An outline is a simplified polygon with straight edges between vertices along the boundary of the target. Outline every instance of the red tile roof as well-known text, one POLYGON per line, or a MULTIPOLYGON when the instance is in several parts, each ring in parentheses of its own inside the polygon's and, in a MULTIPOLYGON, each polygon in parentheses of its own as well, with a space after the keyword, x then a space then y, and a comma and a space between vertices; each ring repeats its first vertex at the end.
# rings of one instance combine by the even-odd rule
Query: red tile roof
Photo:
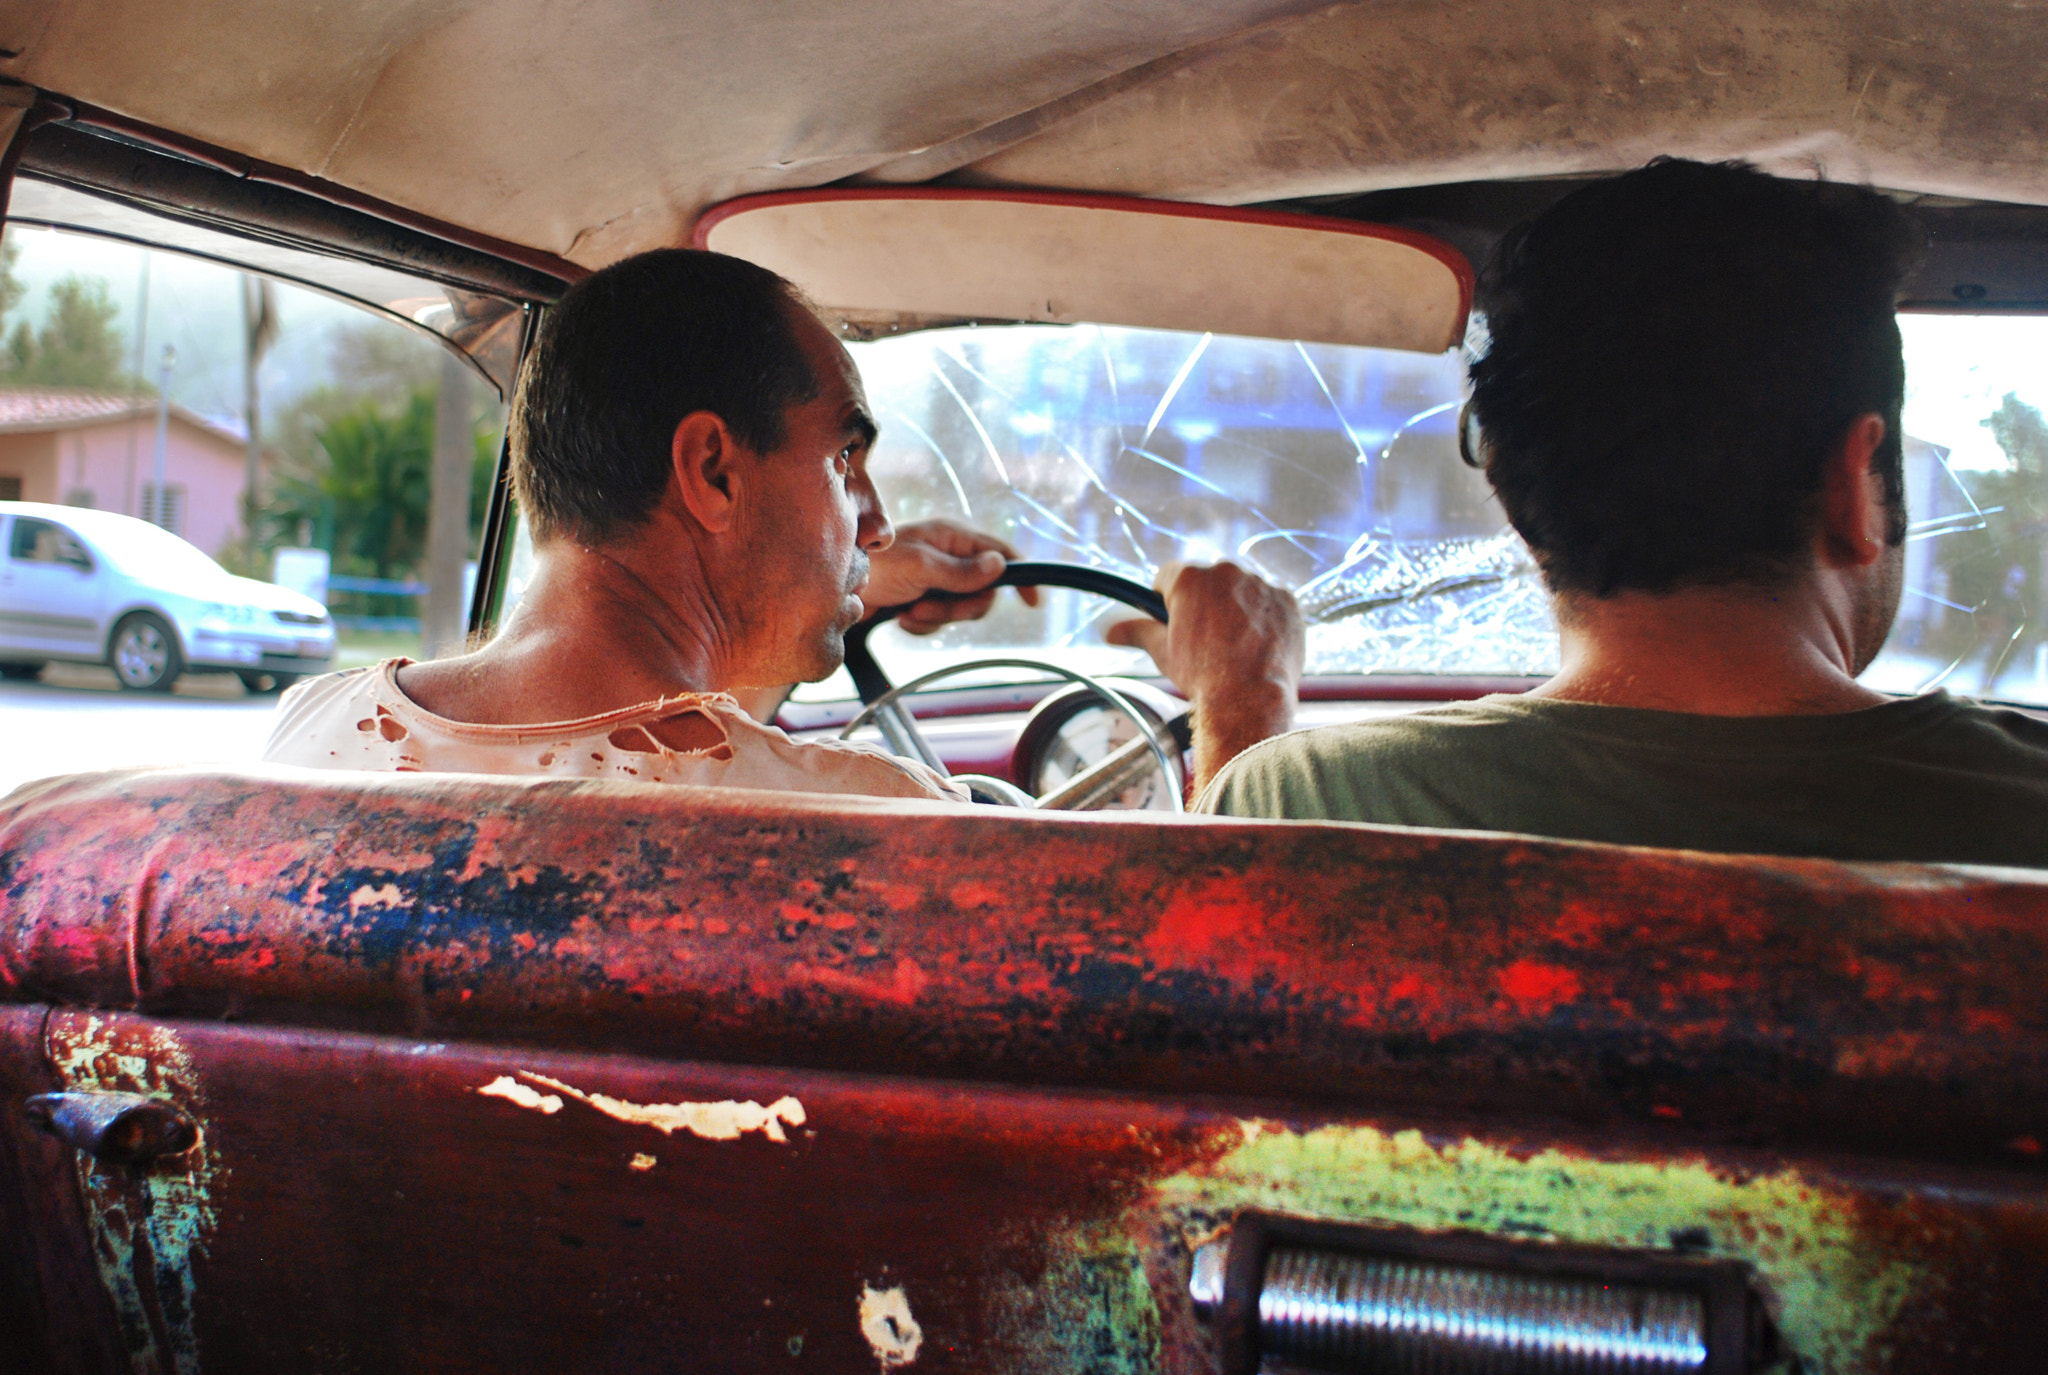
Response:
MULTIPOLYGON (((35 432, 117 420, 140 414, 155 415, 156 401, 152 396, 58 387, 0 387, 0 433, 35 432)), ((173 416, 238 445, 245 440, 238 428, 208 420, 174 403, 170 409, 173 416)))
POLYGON ((0 428, 15 430, 57 428, 88 422, 123 417, 154 403, 147 397, 70 388, 20 388, 0 387, 0 428))

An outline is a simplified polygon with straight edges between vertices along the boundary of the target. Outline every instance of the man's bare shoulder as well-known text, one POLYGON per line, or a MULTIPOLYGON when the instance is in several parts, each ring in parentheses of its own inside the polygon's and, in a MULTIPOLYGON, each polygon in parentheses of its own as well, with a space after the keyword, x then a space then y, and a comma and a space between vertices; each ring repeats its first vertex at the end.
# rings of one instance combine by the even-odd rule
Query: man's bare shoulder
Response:
POLYGON ((528 637, 515 642, 497 642, 465 655, 426 662, 409 662, 399 667, 394 680, 409 701, 421 709, 445 720, 480 725, 517 725, 535 722, 578 720, 626 708, 665 696, 660 684, 644 683, 601 655, 568 653, 545 637, 528 637))

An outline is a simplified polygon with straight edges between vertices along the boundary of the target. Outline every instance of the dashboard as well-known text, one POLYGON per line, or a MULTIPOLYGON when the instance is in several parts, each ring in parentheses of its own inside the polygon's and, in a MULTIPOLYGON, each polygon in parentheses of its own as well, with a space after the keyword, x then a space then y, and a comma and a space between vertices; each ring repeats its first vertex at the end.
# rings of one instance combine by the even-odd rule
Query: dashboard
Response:
MULTIPOLYGON (((1129 719, 1084 691, 1059 682, 1040 682, 913 693, 906 700, 922 734, 953 773, 989 774, 1036 794, 1064 782, 1139 737, 1129 719)), ((1416 710, 1443 703, 1528 690, 1543 679, 1532 676, 1448 679, 1416 676, 1332 675, 1305 680, 1296 717, 1297 730, 1416 710)), ((784 704, 775 722, 797 739, 836 739, 858 713, 859 703, 849 700, 784 704)), ((1111 677, 1105 681, 1150 717, 1157 729, 1185 709, 1185 701, 1164 678, 1111 677)), ((1105 810, 1171 810, 1154 770, 1101 807, 1105 810)), ((865 726, 849 738, 885 747, 880 732, 865 726)), ((1181 759, 1183 788, 1188 764, 1181 759)))

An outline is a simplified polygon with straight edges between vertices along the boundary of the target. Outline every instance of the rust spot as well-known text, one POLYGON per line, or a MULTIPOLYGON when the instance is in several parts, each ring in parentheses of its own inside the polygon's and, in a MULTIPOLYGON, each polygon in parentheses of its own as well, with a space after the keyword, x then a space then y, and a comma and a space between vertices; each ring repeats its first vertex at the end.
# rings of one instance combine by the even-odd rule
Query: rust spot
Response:
POLYGON ((377 728, 377 723, 374 719, 366 718, 357 722, 357 728, 360 732, 367 733, 374 733, 377 728))
POLYGON ((538 758, 538 764, 541 768, 551 766, 556 757, 553 751, 544 751, 538 758))
POLYGON ((387 742, 396 742, 406 739, 409 733, 402 723, 389 716, 382 716, 378 723, 378 732, 387 742))

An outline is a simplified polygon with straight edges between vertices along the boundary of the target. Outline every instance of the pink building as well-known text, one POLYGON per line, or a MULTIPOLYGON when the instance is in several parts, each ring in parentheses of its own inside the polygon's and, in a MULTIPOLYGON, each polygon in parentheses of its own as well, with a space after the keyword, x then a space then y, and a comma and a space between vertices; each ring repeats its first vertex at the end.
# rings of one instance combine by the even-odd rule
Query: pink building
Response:
MULTIPOLYGON (((151 398, 67 388, 0 387, 0 500, 21 500, 90 507, 154 520, 159 512, 155 482, 156 402, 151 398)), ((246 452, 243 437, 174 405, 169 409, 162 524, 209 554, 217 554, 240 538, 246 452)))

